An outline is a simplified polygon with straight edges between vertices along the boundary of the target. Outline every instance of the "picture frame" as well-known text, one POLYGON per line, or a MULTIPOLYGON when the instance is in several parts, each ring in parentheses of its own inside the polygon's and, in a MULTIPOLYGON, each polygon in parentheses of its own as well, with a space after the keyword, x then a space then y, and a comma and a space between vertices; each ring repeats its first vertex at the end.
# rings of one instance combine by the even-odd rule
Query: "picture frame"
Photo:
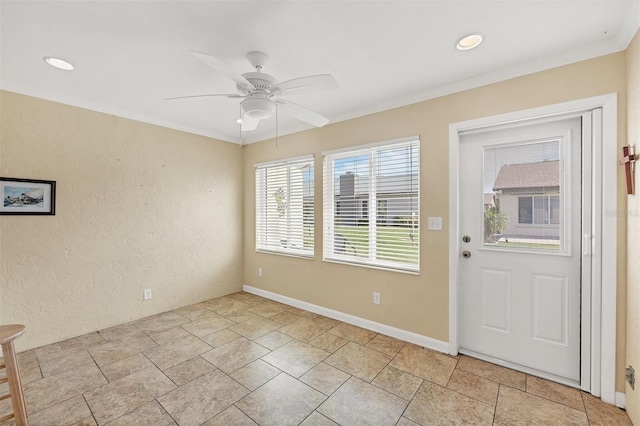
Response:
POLYGON ((56 181, 13 178, 7 177, 0 177, 0 195, 2 198, 2 203, 0 203, 0 215, 55 215, 55 207, 56 185, 56 181))

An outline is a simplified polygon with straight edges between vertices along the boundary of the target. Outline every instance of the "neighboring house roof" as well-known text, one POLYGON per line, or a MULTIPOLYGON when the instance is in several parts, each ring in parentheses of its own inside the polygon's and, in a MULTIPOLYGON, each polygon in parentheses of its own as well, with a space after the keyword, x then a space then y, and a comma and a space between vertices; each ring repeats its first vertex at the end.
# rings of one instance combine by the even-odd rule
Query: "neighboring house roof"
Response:
POLYGON ((560 183, 559 160, 547 161, 532 163, 505 165, 501 167, 494 184, 494 190, 502 190, 528 188, 559 187, 560 183))
POLYGON ((494 205, 494 193, 484 193, 484 205, 494 205))

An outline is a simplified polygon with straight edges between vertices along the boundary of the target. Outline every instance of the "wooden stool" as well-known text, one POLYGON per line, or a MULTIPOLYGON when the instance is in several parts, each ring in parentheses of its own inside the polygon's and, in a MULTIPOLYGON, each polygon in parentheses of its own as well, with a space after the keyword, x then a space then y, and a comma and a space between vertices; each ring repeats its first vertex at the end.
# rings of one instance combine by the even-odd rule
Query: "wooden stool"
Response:
POLYGON ((12 324, 10 325, 0 326, 0 342, 4 359, 4 364, 0 364, 0 369, 6 369, 6 378, 0 379, 0 384, 8 382, 9 388, 9 393, 4 395, 0 395, 0 400, 11 398, 13 407, 13 413, 0 418, 0 422, 14 418, 17 426, 27 426, 27 420, 26 407, 22 387, 13 340, 22 335, 25 329, 24 325, 12 324))

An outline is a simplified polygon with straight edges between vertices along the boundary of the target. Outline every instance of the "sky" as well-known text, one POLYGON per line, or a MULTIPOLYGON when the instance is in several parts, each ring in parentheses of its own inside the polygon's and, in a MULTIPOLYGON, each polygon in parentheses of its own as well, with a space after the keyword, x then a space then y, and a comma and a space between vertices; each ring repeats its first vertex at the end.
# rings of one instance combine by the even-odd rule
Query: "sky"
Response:
MULTIPOLYGON (((418 172, 419 150, 418 146, 403 146, 386 149, 381 149, 377 156, 377 165, 378 175, 404 175, 418 172)), ((334 178, 336 179, 347 172, 351 172, 361 176, 369 176, 369 169, 370 155, 360 155, 356 156, 334 160, 334 178)))
POLYGON ((485 193, 491 193, 497 176, 501 167, 507 164, 513 164, 532 163, 544 161, 552 161, 560 159, 560 142, 558 140, 547 142, 540 142, 492 148, 485 148, 484 153, 484 183, 483 188, 485 193))
POLYGON ((18 197, 24 193, 28 192, 30 190, 34 188, 32 187, 20 187, 10 186, 6 185, 8 186, 4 186, 4 192, 3 197, 11 196, 12 197, 18 197))

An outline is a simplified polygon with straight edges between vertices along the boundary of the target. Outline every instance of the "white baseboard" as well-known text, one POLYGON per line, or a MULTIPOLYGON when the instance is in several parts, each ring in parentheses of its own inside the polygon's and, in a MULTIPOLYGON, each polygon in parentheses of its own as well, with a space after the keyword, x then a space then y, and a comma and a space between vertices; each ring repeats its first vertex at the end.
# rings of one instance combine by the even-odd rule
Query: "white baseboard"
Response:
POLYGON ((626 394, 621 392, 616 392, 615 395, 615 400, 614 402, 615 406, 625 409, 626 407, 626 394))
POLYGON ((250 293, 305 310, 373 331, 408 342, 444 353, 449 353, 449 343, 418 334, 379 323, 341 312, 267 291, 246 285, 243 285, 243 291, 250 293))

